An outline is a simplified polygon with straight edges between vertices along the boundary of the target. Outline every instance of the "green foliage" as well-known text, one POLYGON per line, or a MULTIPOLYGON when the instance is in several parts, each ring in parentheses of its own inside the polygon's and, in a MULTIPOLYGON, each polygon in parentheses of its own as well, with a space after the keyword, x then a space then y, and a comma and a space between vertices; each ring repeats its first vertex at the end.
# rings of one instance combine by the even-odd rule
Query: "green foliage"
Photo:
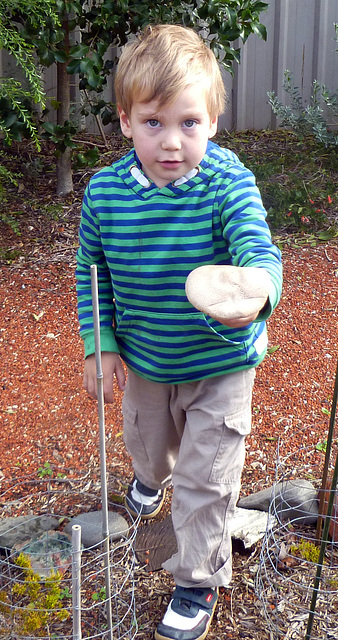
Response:
POLYGON ((35 103, 44 103, 44 93, 41 86, 41 73, 34 60, 34 46, 25 40, 24 36, 18 28, 18 24, 22 15, 26 15, 26 19, 37 28, 42 24, 48 15, 57 21, 57 16, 53 8, 53 0, 0 0, 0 48, 6 50, 14 57, 24 73, 30 85, 31 89, 30 96, 35 103))
POLYGON ((323 441, 325 442, 321 442, 317 443, 316 447, 315 447, 317 451, 323 452, 326 453, 327 445, 327 441, 323 441))
POLYGON ((318 563, 320 551, 319 547, 313 543, 312 543, 307 540, 302 539, 299 543, 291 546, 290 550, 293 555, 295 555, 315 564, 318 563))
MULTIPOLYGON (((146 0, 142 2, 130 0, 99 0, 94 3, 89 3, 85 0, 74 0, 70 2, 56 0, 55 4, 58 14, 58 22, 49 14, 41 27, 21 15, 21 33, 30 47, 33 47, 42 65, 49 66, 54 63, 66 65, 68 74, 79 74, 80 81, 79 88, 93 93, 97 96, 91 100, 91 113, 97 116, 101 114, 105 125, 114 119, 114 105, 105 102, 102 97, 102 91, 112 70, 118 61, 108 53, 110 45, 123 46, 131 35, 136 34, 148 23, 180 23, 200 31, 203 24, 203 32, 216 56, 228 70, 232 72, 232 63, 240 60, 240 49, 232 47, 234 42, 245 42, 251 33, 266 39, 266 30, 259 20, 260 13, 268 7, 267 3, 254 0, 195 0, 188 2, 173 0, 163 3, 146 0)), ((65 130, 44 124, 45 133, 56 145, 61 154, 66 147, 73 146, 69 122, 65 122, 65 130)), ((83 113, 88 113, 86 105, 83 113)), ((59 127, 63 127, 63 123, 59 123, 59 127)))
POLYGON ((77 153, 74 154, 73 159, 73 166, 75 170, 82 169, 86 167, 94 167, 100 159, 100 154, 98 148, 94 147, 86 150, 81 150, 77 153))
MULTIPOLYGON (((11 171, 1 164, 1 158, 2 154, 0 152, 0 222, 8 225, 15 234, 20 234, 19 224, 17 218, 13 213, 9 213, 5 205, 8 201, 9 197, 8 188, 8 184, 17 187, 18 185, 18 180, 21 176, 21 174, 16 174, 11 171)), ((11 259, 11 252, 7 250, 4 256, 0 256, 6 260, 11 259)), ((1 105, 1 98, 0 103, 1 105)))
MULTIPOLYGON (((2 191, 5 185, 5 183, 10 183, 15 186, 19 185, 17 181, 20 176, 19 174, 15 174, 8 169, 4 166, 0 164, 0 203, 2 203, 2 195, 3 191, 2 191)), ((2 154, 0 152, 0 161, 1 159, 2 154)))
POLYGON ((99 591, 92 594, 92 599, 95 601, 100 601, 104 602, 106 599, 106 591, 105 587, 101 587, 99 591))
POLYGON ((65 121, 62 126, 51 122, 46 122, 42 125, 45 132, 43 135, 44 138, 52 141, 56 146, 56 155, 64 152, 67 147, 72 148, 76 148, 77 144, 73 141, 73 137, 77 130, 75 126, 69 121, 65 121))
POLYGON ((293 76, 287 69, 284 73, 284 80, 283 87, 286 93, 290 96, 291 102, 291 106, 284 106, 272 91, 268 93, 269 103, 275 115, 281 119, 281 126, 293 129, 302 140, 309 133, 314 135, 316 139, 327 147, 338 147, 338 135, 331 128, 337 126, 338 122, 338 92, 332 94, 327 87, 314 80, 312 87, 312 93, 308 104, 304 103, 300 95, 299 89, 294 85, 293 76))
POLYGON ((50 464, 49 461, 46 461, 43 466, 38 468, 38 474, 39 478, 50 477, 53 475, 53 472, 50 464))
POLYGON ((21 140, 22 135, 26 137, 32 137, 34 141, 38 143, 36 124, 32 116, 31 102, 44 106, 44 99, 45 95, 41 85, 41 70, 36 64, 34 56, 35 49, 34 44, 27 41, 23 32, 18 26, 22 21, 23 16, 37 31, 48 17, 57 23, 58 19, 54 7, 54 0, 0 0, 0 49, 5 49, 14 58, 26 77, 30 90, 25 90, 17 80, 0 78, 0 128, 5 134, 6 141, 10 143, 12 139, 21 140))
POLYGON ((31 101, 32 95, 30 91, 24 89, 19 81, 11 78, 0 78, 0 129, 3 133, 5 142, 10 145, 13 140, 20 141, 22 137, 34 139, 33 140, 40 151, 40 146, 37 133, 37 127, 34 118, 31 101))
MULTIPOLYGON (((49 461, 46 461, 42 467, 39 467, 37 473, 39 478, 43 479, 44 478, 52 478, 54 474, 53 469, 49 461)), ((58 478, 62 478, 66 477, 65 474, 61 473, 57 473, 56 477, 58 478)))
POLYGON ((16 567, 22 571, 22 577, 16 579, 12 588, 12 597, 11 608, 9 604, 9 598, 5 591, 0 592, 0 611, 5 618, 15 623, 15 637, 29 636, 33 638, 40 629, 44 629, 54 622, 66 620, 70 614, 61 604, 64 597, 64 592, 61 588, 61 575, 57 572, 46 578, 42 579, 40 575, 32 571, 30 559, 22 552, 14 561, 16 567))
POLYGON ((255 175, 268 216, 270 227, 274 230, 300 230, 307 233, 315 231, 320 239, 327 240, 337 236, 338 228, 331 222, 335 220, 338 203, 336 193, 336 177, 338 166, 338 158, 334 149, 328 150, 311 135, 307 135, 301 142, 295 133, 282 130, 277 131, 247 132, 235 132, 217 137, 217 141, 235 151, 243 162, 255 175))

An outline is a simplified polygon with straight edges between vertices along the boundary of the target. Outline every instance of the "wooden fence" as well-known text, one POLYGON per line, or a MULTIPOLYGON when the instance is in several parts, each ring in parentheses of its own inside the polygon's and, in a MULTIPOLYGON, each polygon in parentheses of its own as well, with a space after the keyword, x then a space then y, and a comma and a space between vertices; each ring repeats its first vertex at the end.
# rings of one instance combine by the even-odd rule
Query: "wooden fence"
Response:
MULTIPOLYGON (((268 37, 266 43, 255 36, 250 36, 247 42, 242 48, 240 65, 235 66, 233 78, 229 73, 223 73, 227 94, 227 105, 225 113, 221 116, 219 128, 233 130, 276 128, 278 124, 268 103, 267 92, 274 90, 280 99, 287 103, 287 97, 282 88, 285 69, 290 70, 305 101, 309 99, 314 79, 333 90, 338 90, 338 55, 334 24, 338 22, 338 0, 270 0, 268 10, 260 16, 267 28, 268 37)), ((50 68, 44 72, 44 84, 48 95, 52 97, 56 95, 56 68, 50 68)), ((4 52, 0 52, 0 75, 18 74, 18 70, 13 65, 4 52)), ((87 117, 82 126, 89 132, 97 133, 95 119, 87 117)), ((74 80, 73 93, 75 114, 82 97, 74 80)), ((103 94, 106 100, 113 101, 113 82, 111 78, 103 94)), ((106 127, 104 131, 109 132, 111 127, 106 127)))
POLYGON ((338 22, 338 0, 270 0, 269 7, 266 13, 262 15, 262 20, 267 28, 268 37, 266 42, 251 36, 242 49, 241 62, 235 70, 234 78, 226 77, 225 82, 228 93, 228 108, 221 121, 221 127, 238 130, 276 128, 276 120, 267 102, 267 91, 275 91, 279 98, 286 102, 287 98, 282 88, 284 77, 284 69, 292 72, 296 84, 305 100, 309 99, 314 79, 332 89, 338 89, 338 56, 334 24, 338 22))

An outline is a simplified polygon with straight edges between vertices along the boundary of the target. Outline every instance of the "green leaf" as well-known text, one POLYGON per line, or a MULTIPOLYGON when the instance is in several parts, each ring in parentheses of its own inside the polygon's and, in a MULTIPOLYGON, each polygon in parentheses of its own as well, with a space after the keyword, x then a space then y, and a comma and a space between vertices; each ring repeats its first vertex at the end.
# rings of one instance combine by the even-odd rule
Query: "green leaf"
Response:
POLYGON ((67 66, 67 73, 70 74, 74 74, 79 72, 80 70, 80 61, 78 58, 74 58, 76 59, 71 60, 67 66))
POLYGON ((280 348, 280 345, 275 345, 277 346, 273 346, 269 348, 268 347, 267 353, 268 355, 272 355, 275 352, 280 348))
POLYGON ((8 114, 8 116, 3 120, 4 127, 9 128, 17 121, 17 114, 14 112, 12 112, 8 114))
POLYGON ((324 452, 326 452, 327 445, 327 441, 325 441, 321 443, 317 443, 316 447, 315 447, 317 451, 324 452))
POLYGON ((318 238, 323 241, 327 241, 334 238, 338 236, 338 228, 332 227, 329 228, 323 231, 318 234, 318 238))
POLYGON ((80 69, 81 73, 86 74, 87 74, 93 70, 94 64, 92 60, 88 58, 85 58, 81 60, 80 65, 80 69))
POLYGON ((251 6, 251 11, 257 12, 261 12, 267 10, 269 5, 265 2, 257 1, 258 2, 254 2, 251 6))
POLYGON ((46 122, 42 125, 46 132, 52 135, 54 135, 56 131, 56 126, 58 126, 53 123, 49 122, 46 122))
POLYGON ((267 32, 266 28, 263 24, 259 23, 253 23, 252 25, 252 29, 254 33, 256 33, 259 37, 265 41, 267 40, 267 32))
POLYGON ((58 50, 54 52, 54 57, 56 62, 64 64, 65 63, 68 61, 68 57, 65 51, 61 50, 58 50))
POLYGON ((72 58, 76 58, 80 59, 88 55, 89 51, 90 51, 89 46, 83 43, 80 43, 70 48, 69 56, 72 58))
POLYGON ((55 61, 55 59, 53 51, 49 50, 47 50, 40 55, 40 60, 43 65, 48 67, 52 65, 55 61))
POLYGON ((91 88, 96 89, 98 88, 100 81, 100 77, 98 73, 96 73, 92 68, 87 75, 87 81, 91 88))

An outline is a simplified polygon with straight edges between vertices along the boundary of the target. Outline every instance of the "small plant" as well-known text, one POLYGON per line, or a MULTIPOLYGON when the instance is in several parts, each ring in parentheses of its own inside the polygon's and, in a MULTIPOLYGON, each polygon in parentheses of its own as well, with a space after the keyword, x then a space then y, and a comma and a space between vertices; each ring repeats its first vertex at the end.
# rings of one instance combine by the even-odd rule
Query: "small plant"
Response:
POLYGON ((5 206, 9 199, 9 195, 8 186, 10 185, 17 188, 18 186, 18 180, 22 177, 20 173, 15 173, 3 165, 1 163, 1 159, 4 155, 0 153, 0 223, 4 223, 10 227, 14 233, 19 234, 19 227, 18 222, 14 214, 7 213, 5 206))
POLYGON ((82 169, 88 167, 94 167, 98 162, 100 158, 100 154, 98 149, 99 148, 95 147, 91 149, 82 150, 77 153, 74 153, 73 158, 72 167, 76 170, 82 169))
POLYGON ((38 476, 41 478, 48 477, 46 476, 51 477, 53 473, 50 463, 47 461, 46 461, 43 466, 38 468, 38 476))
POLYGON ((316 448, 315 446, 316 450, 321 452, 326 453, 327 445, 327 439, 326 441, 317 443, 316 448))
POLYGON ((319 240, 326 241, 337 236, 336 213, 337 204, 335 179, 337 168, 337 160, 336 153, 325 149, 312 135, 307 135, 301 143, 294 132, 281 129, 276 131, 248 132, 233 132, 225 134, 218 134, 217 141, 222 146, 227 147, 234 151, 247 168, 251 170, 255 176, 262 196, 263 203, 268 214, 268 220, 271 230, 289 230, 293 232, 297 230, 308 237, 310 232, 315 232, 319 240))
POLYGON ((40 209, 41 213, 46 215, 49 218, 53 220, 59 220, 63 211, 63 208, 61 204, 57 203, 48 203, 50 204, 45 204, 40 207, 40 209))
POLYGON ((69 589, 70 588, 66 587, 60 592, 60 599, 68 599, 72 598, 72 594, 69 589))
POLYGON ((98 601, 103 602, 106 600, 106 591, 105 587, 101 587, 99 591, 92 594, 92 598, 94 601, 98 601))
POLYGON ((292 555, 299 556, 305 560, 310 561, 308 562, 318 563, 320 551, 319 547, 315 544, 303 539, 299 543, 291 546, 290 551, 292 555))
POLYGON ((0 592, 0 611, 6 618, 11 617, 11 621, 15 624, 15 637, 27 636, 26 634, 34 635, 38 631, 45 628, 55 622, 61 622, 66 620, 70 614, 65 608, 60 606, 62 602, 64 591, 60 588, 61 576, 58 572, 54 573, 48 578, 42 579, 41 576, 33 571, 30 560, 25 554, 21 553, 15 560, 15 564, 22 572, 22 580, 17 579, 12 589, 12 597, 15 600, 9 606, 9 600, 8 596, 4 591, 0 592))
POLYGON ((298 88, 294 85, 294 81, 291 72, 287 70, 284 73, 284 79, 283 88, 290 97, 291 101, 291 106, 287 106, 283 105, 273 92, 268 92, 269 102, 273 112, 277 117, 281 119, 281 126, 292 128, 302 140, 309 133, 313 134, 316 139, 326 147, 338 147, 338 135, 331 129, 338 124, 338 93, 332 94, 326 87, 315 80, 312 86, 312 92, 308 105, 304 104, 298 88), (326 118, 331 118, 328 122, 326 118))

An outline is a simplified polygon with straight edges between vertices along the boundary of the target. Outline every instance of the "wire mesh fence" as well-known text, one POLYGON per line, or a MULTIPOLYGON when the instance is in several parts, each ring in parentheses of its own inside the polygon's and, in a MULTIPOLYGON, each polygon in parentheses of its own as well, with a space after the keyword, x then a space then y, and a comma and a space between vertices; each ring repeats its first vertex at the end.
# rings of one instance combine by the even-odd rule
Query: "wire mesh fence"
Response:
POLYGON ((133 520, 122 504, 122 491, 109 486, 108 510, 121 515, 127 526, 109 544, 110 594, 107 598, 106 579, 107 555, 102 541, 91 546, 82 547, 80 554, 80 602, 74 604, 74 551, 71 536, 64 533, 66 524, 76 515, 101 509, 100 480, 91 472, 90 476, 78 479, 52 478, 27 478, 23 480, 0 480, 0 504, 2 517, 0 521, 0 638, 4 640, 36 638, 40 640, 63 640, 85 638, 91 639, 134 638, 137 632, 137 618, 135 608, 134 566, 136 562, 134 544, 139 520, 133 520), (10 523, 9 532, 14 542, 13 546, 6 544, 1 528, 4 523, 10 523), (74 630, 74 612, 81 625, 74 630), (33 537, 27 540, 27 529, 33 537))
MULTIPOLYGON (((266 532, 261 552, 259 569, 256 579, 256 592, 260 600, 273 639, 294 640, 306 639, 327 640, 338 639, 338 510, 337 485, 334 490, 332 517, 328 520, 327 512, 328 500, 331 489, 331 482, 325 489, 321 488, 323 460, 323 453, 319 449, 302 449, 295 454, 290 454, 284 457, 278 452, 276 468, 276 486, 279 490, 273 496, 269 513, 275 520, 275 526, 266 532), (309 512, 307 496, 300 490, 298 504, 289 500, 290 480, 295 488, 304 488, 302 480, 311 481, 315 491, 316 503, 320 504, 320 495, 324 490, 323 511, 319 536, 317 528, 318 518, 309 512), (328 528, 328 534, 323 548, 323 531, 328 528), (321 561, 320 557, 322 547, 324 555, 321 561)), ((329 465, 329 478, 333 475, 333 463, 329 465)))

